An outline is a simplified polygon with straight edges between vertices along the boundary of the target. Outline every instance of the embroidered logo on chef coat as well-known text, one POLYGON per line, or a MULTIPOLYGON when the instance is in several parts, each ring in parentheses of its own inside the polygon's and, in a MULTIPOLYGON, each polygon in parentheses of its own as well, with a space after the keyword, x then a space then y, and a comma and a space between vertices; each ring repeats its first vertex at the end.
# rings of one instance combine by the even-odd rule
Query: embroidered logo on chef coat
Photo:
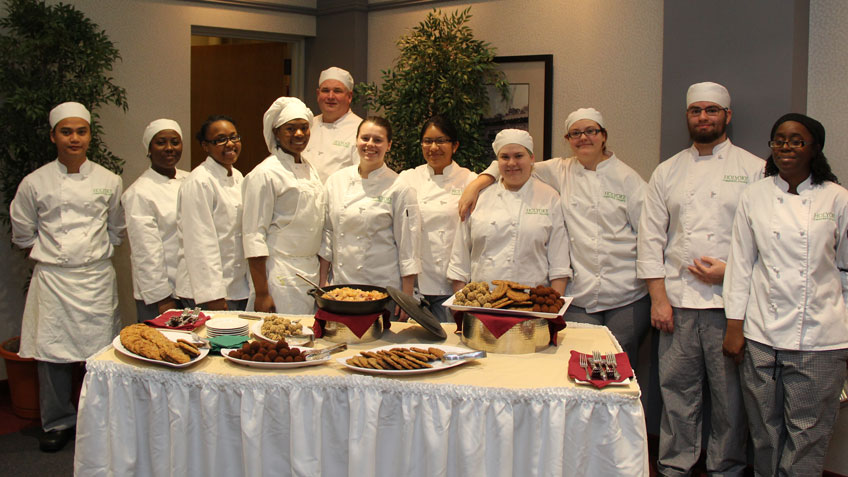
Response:
POLYGON ((835 214, 831 212, 818 212, 820 213, 815 213, 813 219, 815 221, 823 221, 821 220, 834 221, 835 223, 835 214))
POLYGON ((749 177, 745 175, 724 175, 723 180, 725 182, 739 183, 743 183, 747 184, 749 181, 749 177))
POLYGON ((333 145, 343 147, 345 148, 350 147, 351 143, 348 141, 335 140, 334 142, 333 140, 333 145))
POLYGON ((452 196, 453 195, 461 195, 463 191, 463 189, 461 188, 452 188, 450 192, 452 196))
POLYGON ((392 198, 390 197, 378 196, 371 198, 376 202, 384 203, 388 204, 392 204, 392 198))
POLYGON ((621 202, 626 202, 626 195, 624 194, 620 194, 607 191, 608 192, 604 192, 603 197, 606 198, 612 199, 621 202))
POLYGON ((531 215, 541 215, 545 216, 549 215, 549 212, 547 208, 529 208, 526 210, 526 214, 531 215))
POLYGON ((98 195, 109 195, 109 196, 113 194, 113 190, 112 189, 102 188, 94 188, 92 191, 93 194, 98 195))

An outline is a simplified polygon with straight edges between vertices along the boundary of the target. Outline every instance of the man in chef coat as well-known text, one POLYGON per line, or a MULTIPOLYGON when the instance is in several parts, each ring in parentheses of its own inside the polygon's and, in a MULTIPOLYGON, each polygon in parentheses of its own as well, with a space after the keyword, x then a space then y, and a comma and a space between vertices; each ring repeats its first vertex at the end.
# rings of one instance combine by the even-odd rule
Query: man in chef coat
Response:
POLYGON ((71 402, 73 367, 112 341, 120 326, 115 271, 110 260, 115 246, 120 245, 126 226, 120 200, 122 189, 121 178, 103 167, 88 160, 86 154, 91 139, 90 112, 80 103, 66 101, 49 112, 50 138, 57 148, 57 160, 48 163, 26 176, 20 184, 10 207, 13 244, 28 251, 35 264, 24 310, 19 356, 38 360, 41 420, 44 432, 39 439, 41 450, 48 452, 58 451, 73 437, 76 415, 75 405, 71 402))
POLYGON ((664 406, 661 421, 658 473, 667 476, 688 475, 701 452, 702 396, 708 381, 711 401, 710 421, 712 430, 707 441, 707 473, 719 475, 742 475, 746 462, 747 426, 737 368, 732 359, 723 355, 722 346, 726 324, 722 294, 722 286, 733 220, 739 196, 745 187, 763 177, 764 161, 731 143, 726 134, 726 127, 731 122, 730 96, 727 89, 715 82, 695 83, 688 89, 686 117, 693 145, 660 164, 652 174, 644 204, 638 234, 637 276, 646 281, 651 299, 651 322, 659 331, 659 377, 664 406))
POLYGON ((352 101, 354 82, 353 77, 346 70, 336 67, 331 67, 321 72, 317 92, 317 99, 321 113, 313 119, 310 140, 304 155, 317 171, 323 183, 331 174, 345 167, 358 164, 359 158, 356 148, 356 130, 363 119, 349 109, 352 101))

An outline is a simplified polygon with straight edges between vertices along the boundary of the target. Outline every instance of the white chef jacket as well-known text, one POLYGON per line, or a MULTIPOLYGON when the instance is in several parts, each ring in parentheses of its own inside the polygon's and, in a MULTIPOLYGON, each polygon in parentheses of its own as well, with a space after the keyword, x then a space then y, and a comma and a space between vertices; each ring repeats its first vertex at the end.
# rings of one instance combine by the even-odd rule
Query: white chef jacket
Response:
POLYGON ((734 222, 724 290, 725 311, 728 319, 744 319, 744 333, 747 338, 780 349, 817 351, 848 348, 848 310, 845 305, 848 294, 848 273, 839 270, 848 270, 848 192, 844 188, 831 182, 813 186, 809 178, 797 186, 798 195, 789 194, 787 182, 776 175, 753 184, 742 193, 734 222))
POLYGON ((120 325, 115 274, 110 259, 116 246, 120 244, 126 227, 120 201, 122 186, 120 177, 97 164, 87 160, 81 165, 79 173, 69 174, 63 164, 56 160, 37 169, 22 180, 10 207, 13 243, 22 248, 33 248, 29 257, 37 262, 29 288, 22 324, 20 356, 58 363, 81 361, 111 342, 120 325))
POLYGON ((442 174, 436 174, 431 166, 425 164, 401 172, 398 180, 416 190, 422 222, 422 234, 421 247, 422 269, 417 278, 419 291, 425 295, 449 295, 453 293, 451 281, 447 279, 446 274, 451 249, 459 220, 457 213, 458 201, 465 187, 476 178, 477 174, 453 162, 445 167, 442 174))
POLYGON ((241 172, 234 168, 230 177, 227 169, 208 156, 205 161, 196 167, 180 187, 178 197, 178 229, 183 253, 178 268, 177 293, 179 297, 194 299, 198 304, 222 298, 229 300, 247 299, 249 295, 248 270, 242 243, 242 202, 241 185, 243 178, 241 172))
MULTIPOLYGON (((568 283, 566 295, 573 296, 573 304, 594 313, 627 305, 648 294, 644 281, 636 277, 636 246, 638 225, 647 185, 640 175, 614 155, 598 164, 595 171, 587 170, 576 157, 552 159, 534 164, 533 175, 553 188, 560 194, 564 217, 570 240, 570 258, 574 276, 568 283)), ((500 175, 495 161, 484 172, 498 179, 500 175)))
MULTIPOLYGON (((295 274, 299 273, 316 282, 319 278, 318 252, 321 244, 326 201, 324 187, 316 171, 306 160, 296 164, 293 156, 276 147, 275 152, 254 168, 245 178, 243 186, 244 213, 243 218, 243 240, 246 257, 267 257, 266 269, 269 291, 279 312, 302 314, 313 313, 314 299, 306 292, 312 287, 295 274)), ((247 309, 252 309, 256 293, 252 293, 247 309)))
POLYGON ((560 204, 560 197, 553 188, 532 177, 517 192, 506 190, 501 181, 481 192, 475 209, 467 220, 459 226, 454 241, 447 273, 449 279, 465 282, 474 281, 511 280, 532 286, 549 284, 550 280, 572 276, 568 246, 569 242, 560 204))
POLYGON ((349 111, 333 123, 324 123, 322 114, 314 117, 311 127, 309 143, 303 154, 317 171, 321 179, 325 183, 330 175, 346 167, 359 164, 359 157, 356 147, 356 132, 363 119, 353 112, 349 111))
POLYGON ((363 284, 401 288, 401 276, 417 275, 421 270, 420 246, 421 236, 421 222, 415 190, 396 180, 399 175, 384 164, 365 179, 361 178, 357 166, 351 166, 335 173, 326 181, 327 201, 323 240, 319 255, 332 263, 333 282, 337 284, 363 284))
POLYGON ((149 167, 126 191, 121 198, 127 221, 128 238, 130 242, 134 298, 149 305, 169 297, 175 297, 177 269, 181 253, 177 225, 177 199, 180 186, 190 173, 176 168, 176 175, 172 180, 149 167))
POLYGON ((764 161, 726 140, 713 148, 713 156, 700 156, 694 145, 657 166, 650 180, 639 225, 637 248, 637 277, 644 279, 665 277, 665 287, 670 304, 675 307, 698 309, 723 308, 722 284, 706 284, 699 280, 686 268, 705 255, 725 261, 729 251, 731 230, 738 199, 745 187, 763 177, 764 161))

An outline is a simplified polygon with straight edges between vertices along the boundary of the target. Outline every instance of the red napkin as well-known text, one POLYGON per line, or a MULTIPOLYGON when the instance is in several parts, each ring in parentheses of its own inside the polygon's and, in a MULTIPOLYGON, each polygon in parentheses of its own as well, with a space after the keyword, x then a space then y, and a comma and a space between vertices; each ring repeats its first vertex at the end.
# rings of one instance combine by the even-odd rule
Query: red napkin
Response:
MULTIPOLYGON (((511 316, 509 315, 490 314, 474 312, 474 316, 478 318, 485 327, 492 333, 495 338, 499 338, 507 331, 517 324, 527 320, 528 318, 511 316)), ((554 319, 548 319, 548 324, 551 337, 550 344, 557 345, 557 336, 558 332, 566 327, 565 321, 561 316, 554 319)), ((457 332, 462 330, 462 312, 454 312, 453 316, 457 326, 457 332)))
POLYGON ((387 309, 380 313, 376 313, 364 315, 342 315, 329 312, 319 309, 316 314, 313 326, 313 331, 316 338, 322 338, 324 330, 324 325, 326 321, 332 321, 341 323, 347 326, 360 339, 377 319, 382 316, 384 331, 390 329, 391 324, 390 319, 390 313, 387 309))
POLYGON ((192 324, 188 324, 178 327, 170 327, 165 324, 173 317, 182 315, 182 311, 175 311, 168 311, 160 315, 154 319, 145 321, 145 323, 151 326, 161 328, 181 330, 193 330, 199 328, 210 318, 201 312, 196 322, 192 324))
MULTIPOLYGON (((600 389, 614 382, 621 382, 633 376, 633 371, 626 353, 616 353, 617 369, 621 378, 617 380, 613 379, 602 380, 598 379, 592 379, 588 380, 591 384, 600 389)), ((571 350, 571 355, 569 360, 568 369, 569 377, 582 381, 586 381, 586 370, 579 365, 580 353, 575 350, 571 350)), ((591 359, 591 353, 586 356, 591 359)), ((591 366, 590 368, 590 378, 591 378, 591 366)))

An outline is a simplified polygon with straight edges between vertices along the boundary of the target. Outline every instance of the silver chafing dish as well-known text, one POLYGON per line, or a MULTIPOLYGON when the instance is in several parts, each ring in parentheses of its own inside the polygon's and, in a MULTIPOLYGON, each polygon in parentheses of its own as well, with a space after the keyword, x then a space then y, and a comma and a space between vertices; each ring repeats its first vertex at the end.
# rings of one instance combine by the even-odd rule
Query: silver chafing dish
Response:
POLYGON ((512 354, 525 354, 540 351, 548 347, 551 338, 547 318, 532 318, 519 322, 497 339, 472 312, 464 312, 461 341, 467 346, 473 349, 482 350, 493 353, 512 354))

